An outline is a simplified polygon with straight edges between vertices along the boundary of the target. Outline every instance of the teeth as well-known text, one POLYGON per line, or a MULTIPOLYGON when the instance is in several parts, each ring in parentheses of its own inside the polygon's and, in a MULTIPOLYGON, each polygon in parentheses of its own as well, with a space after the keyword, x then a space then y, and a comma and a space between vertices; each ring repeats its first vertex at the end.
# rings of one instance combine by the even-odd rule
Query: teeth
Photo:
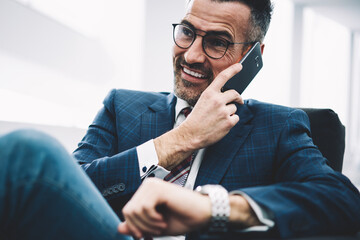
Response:
POLYGON ((199 78, 204 78, 205 76, 205 75, 198 73, 197 73, 186 68, 183 68, 185 73, 186 73, 192 76, 199 78))

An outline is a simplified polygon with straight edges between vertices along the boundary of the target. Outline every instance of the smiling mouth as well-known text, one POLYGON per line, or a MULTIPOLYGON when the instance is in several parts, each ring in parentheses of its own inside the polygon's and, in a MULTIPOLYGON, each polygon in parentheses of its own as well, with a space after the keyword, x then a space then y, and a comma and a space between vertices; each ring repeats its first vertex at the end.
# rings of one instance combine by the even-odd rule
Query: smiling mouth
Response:
POLYGON ((204 79, 206 76, 203 74, 198 73, 190 70, 185 67, 183 67, 183 71, 187 74, 193 77, 204 79))

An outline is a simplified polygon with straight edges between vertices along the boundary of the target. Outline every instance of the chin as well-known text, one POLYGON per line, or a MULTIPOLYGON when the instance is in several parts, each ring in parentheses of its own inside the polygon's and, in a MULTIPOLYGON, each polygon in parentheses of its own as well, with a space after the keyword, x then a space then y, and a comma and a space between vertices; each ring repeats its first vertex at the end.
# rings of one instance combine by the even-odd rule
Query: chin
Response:
POLYGON ((189 86, 188 82, 184 80, 180 82, 183 84, 175 83, 174 90, 175 95, 180 98, 184 100, 190 104, 188 105, 194 106, 198 100, 203 90, 199 90, 198 87, 190 83, 191 86, 189 86))

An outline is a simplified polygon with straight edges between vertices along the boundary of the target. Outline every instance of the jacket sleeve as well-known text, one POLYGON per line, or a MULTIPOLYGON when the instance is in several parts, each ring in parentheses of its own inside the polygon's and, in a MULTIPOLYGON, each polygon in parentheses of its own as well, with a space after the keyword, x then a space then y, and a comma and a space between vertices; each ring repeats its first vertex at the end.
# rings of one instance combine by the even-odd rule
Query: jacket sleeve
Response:
MULTIPOLYGON (((124 133, 121 137, 123 141, 129 144, 125 146, 119 146, 119 133, 122 134, 121 130, 118 130, 116 124, 118 122, 114 106, 114 101, 116 90, 112 90, 105 99, 103 108, 98 113, 93 122, 89 127, 86 134, 79 144, 77 149, 73 153, 74 157, 85 171, 99 190, 107 200, 118 199, 119 201, 123 197, 128 199, 138 188, 141 182, 139 170, 138 159, 136 148, 136 132, 124 133)), ((128 124, 136 124, 136 121, 133 121, 128 124)))
POLYGON ((275 184, 264 186, 258 186, 240 189, 245 193, 252 198, 255 202, 271 211, 274 215, 275 224, 274 231, 276 235, 283 238, 314 235, 354 233, 360 229, 360 193, 345 176, 338 172, 333 171, 327 164, 325 159, 317 148, 313 143, 310 136, 309 122, 306 114, 299 110, 295 110, 290 113, 278 139, 275 184))

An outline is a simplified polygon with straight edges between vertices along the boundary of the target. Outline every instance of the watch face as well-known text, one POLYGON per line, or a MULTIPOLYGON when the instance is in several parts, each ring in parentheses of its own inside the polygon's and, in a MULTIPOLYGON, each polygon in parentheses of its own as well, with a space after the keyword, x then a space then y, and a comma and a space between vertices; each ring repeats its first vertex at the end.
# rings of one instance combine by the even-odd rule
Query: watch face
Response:
POLYGON ((201 187, 201 192, 204 194, 209 194, 209 193, 211 190, 211 188, 209 188, 209 185, 205 185, 201 187))
POLYGON ((198 186, 195 190, 197 192, 202 193, 202 186, 198 186))
POLYGON ((214 190, 214 186, 212 185, 205 185, 202 187, 202 191, 207 192, 205 193, 209 193, 213 188, 214 190))
POLYGON ((197 191, 204 194, 208 194, 213 191, 222 191, 227 192, 225 188, 220 185, 216 185, 208 184, 207 185, 199 186, 196 188, 196 192, 197 191))
POLYGON ((198 186, 196 189, 197 192, 204 194, 208 194, 213 190, 220 186, 221 185, 211 185, 207 184, 209 185, 198 186))
POLYGON ((226 190, 223 186, 219 185, 207 184, 208 185, 201 186, 201 191, 206 193, 210 193, 209 192, 217 190, 218 191, 225 191, 223 190, 227 191, 226 190))

